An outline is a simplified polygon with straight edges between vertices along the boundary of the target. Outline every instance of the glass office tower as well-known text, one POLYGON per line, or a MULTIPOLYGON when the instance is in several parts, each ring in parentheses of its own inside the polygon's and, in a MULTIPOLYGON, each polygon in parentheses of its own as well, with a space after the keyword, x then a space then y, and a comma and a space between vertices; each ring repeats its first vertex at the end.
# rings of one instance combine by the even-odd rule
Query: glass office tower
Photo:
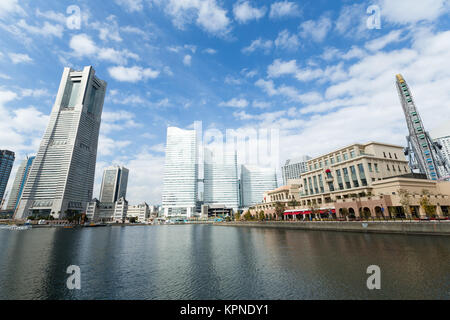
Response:
POLYGON ((268 191, 273 190, 277 188, 277 181, 276 170, 272 168, 268 168, 251 165, 241 165, 241 177, 242 207, 247 208, 254 205, 262 202, 264 193, 268 191))
POLYGON ((5 150, 0 150, 0 204, 2 204, 8 182, 13 165, 15 158, 15 153, 11 151, 5 150))
POLYGON ((121 198, 126 198, 127 185, 128 179, 129 170, 122 166, 110 166, 104 170, 103 178, 101 187, 100 196, 100 202, 105 203, 112 203, 116 201, 121 198))
POLYGON ((26 159, 22 161, 19 167, 13 184, 8 202, 7 208, 5 209, 12 211, 16 210, 19 202, 26 182, 28 177, 31 166, 35 158, 34 156, 26 159))
POLYGON ((196 210, 198 187, 198 166, 197 137, 196 130, 185 130, 174 127, 168 127, 167 132, 167 136, 163 186, 162 199, 162 204, 164 216, 169 217, 174 216, 191 217, 195 214, 196 210))

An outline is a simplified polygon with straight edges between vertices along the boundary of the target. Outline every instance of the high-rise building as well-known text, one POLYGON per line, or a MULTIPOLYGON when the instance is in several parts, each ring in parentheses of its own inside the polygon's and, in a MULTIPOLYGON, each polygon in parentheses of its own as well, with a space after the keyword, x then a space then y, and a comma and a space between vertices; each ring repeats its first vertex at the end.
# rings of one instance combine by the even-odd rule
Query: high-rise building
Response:
POLYGON ((204 150, 204 205, 223 205, 227 208, 233 209, 236 213, 239 207, 239 192, 238 183, 237 160, 237 156, 236 151, 230 151, 220 152, 220 150, 213 150, 206 148, 204 150))
POLYGON ((16 212, 16 218, 25 218, 29 215, 51 215, 57 218, 61 218, 85 211, 87 202, 92 200, 99 132, 104 99, 107 85, 105 81, 98 79, 93 68, 89 66, 80 71, 76 71, 65 67, 47 128, 43 137, 37 154, 33 163, 16 212))
POLYGON ((31 166, 35 158, 34 156, 26 159, 22 161, 17 171, 13 185, 11 189, 9 198, 8 203, 6 209, 11 211, 15 211, 17 207, 19 202, 26 182, 30 171, 31 166))
MULTIPOLYGON (((450 135, 446 136, 445 136, 437 138, 434 140, 442 147, 441 151, 444 158, 446 162, 450 165, 450 135)), ((441 170, 441 176, 445 177, 446 179, 450 179, 450 168, 449 166, 447 170, 442 167, 444 166, 441 166, 437 169, 441 170)))
POLYGON ((15 153, 11 151, 5 150, 0 150, 0 208, 3 203, 3 199, 10 175, 13 165, 15 158, 15 153))
POLYGON ((308 156, 302 156, 302 157, 290 159, 287 160, 284 166, 282 166, 282 171, 283 185, 287 185, 289 180, 298 179, 299 179, 300 175, 308 170, 307 169, 306 162, 312 158, 308 156))
POLYGON ((427 175, 428 179, 435 180, 442 178, 441 171, 438 167, 442 166, 444 170, 448 170, 450 168, 450 164, 446 163, 444 158, 437 143, 432 140, 429 134, 425 129, 418 111, 413 100, 412 94, 410 89, 402 75, 398 74, 396 77, 396 83, 399 96, 405 116, 409 133, 407 140, 408 145, 406 149, 406 153, 409 159, 410 166, 413 171, 422 173, 427 175))
POLYGON ((165 216, 183 216, 190 217, 194 215, 196 210, 198 187, 198 165, 197 134, 196 130, 185 130, 174 127, 168 127, 167 132, 167 138, 165 154, 165 161, 162 200, 162 205, 165 216))
POLYGON ((262 202, 265 192, 277 188, 277 181, 276 170, 272 168, 268 168, 255 166, 251 165, 241 165, 241 177, 242 207, 247 208, 259 203, 262 202))
POLYGON ((105 169, 103 174, 103 178, 100 193, 100 202, 105 203, 112 203, 116 201, 121 198, 126 198, 127 185, 128 179, 129 170, 122 166, 110 166, 105 169))

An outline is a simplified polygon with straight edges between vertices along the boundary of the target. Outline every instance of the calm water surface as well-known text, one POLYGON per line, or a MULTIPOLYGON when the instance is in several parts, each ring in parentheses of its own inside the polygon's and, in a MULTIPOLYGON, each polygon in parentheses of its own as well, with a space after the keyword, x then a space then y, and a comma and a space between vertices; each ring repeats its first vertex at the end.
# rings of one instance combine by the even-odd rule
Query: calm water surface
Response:
POLYGON ((448 237, 428 236, 369 234, 231 227, 204 225, 146 226, 69 229, 52 228, 23 231, 0 230, 0 299, 450 299, 450 242, 448 237), (66 268, 70 265, 78 265, 81 269, 81 290, 68 290, 66 286, 66 268), (366 286, 367 275, 366 270, 369 265, 378 265, 381 269, 381 290, 368 290, 366 286))

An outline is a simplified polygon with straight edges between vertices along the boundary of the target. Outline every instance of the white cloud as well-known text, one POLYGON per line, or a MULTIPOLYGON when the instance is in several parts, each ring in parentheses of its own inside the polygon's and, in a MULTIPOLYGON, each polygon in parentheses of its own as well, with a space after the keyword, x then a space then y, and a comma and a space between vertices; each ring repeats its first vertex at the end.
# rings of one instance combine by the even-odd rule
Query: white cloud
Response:
POLYGON ((116 3, 126 9, 126 11, 131 12, 142 11, 143 9, 143 0, 115 0, 116 3))
POLYGON ((242 80, 237 78, 232 77, 231 75, 227 75, 225 78, 224 82, 227 84, 234 85, 238 85, 242 84, 242 80))
POLYGON ((127 63, 128 59, 139 60, 139 56, 133 53, 126 49, 119 51, 115 49, 111 48, 102 48, 97 46, 94 42, 88 35, 84 34, 79 34, 72 37, 69 44, 70 48, 73 50, 73 54, 77 57, 82 57, 97 58, 101 60, 109 61, 114 63, 123 65, 127 63))
POLYGON ((444 14, 448 13, 449 7, 448 1, 444 0, 398 0, 394 1, 386 0, 380 0, 379 3, 381 7, 383 18, 390 22, 402 24, 413 23, 425 20, 428 21, 432 21, 444 14))
POLYGON ((26 15, 25 11, 24 11, 18 3, 18 0, 1 0, 0 3, 0 16, 1 18, 6 17, 11 14, 15 14, 26 15))
POLYGON ((242 49, 242 52, 248 54, 253 52, 258 49, 262 49, 264 52, 264 53, 268 54, 270 50, 273 46, 273 42, 270 40, 264 40, 260 38, 251 42, 250 46, 246 47, 242 49))
POLYGON ((202 51, 208 54, 213 55, 217 53, 217 50, 210 48, 208 48, 202 51))
POLYGON ((29 63, 33 61, 34 60, 27 55, 29 54, 14 53, 10 53, 8 54, 11 60, 14 64, 25 63, 29 63))
POLYGON ((402 41, 403 39, 401 38, 402 30, 394 30, 392 31, 386 35, 373 40, 365 44, 365 48, 371 51, 377 51, 382 49, 390 43, 402 41))
POLYGON ((307 92, 302 94, 295 88, 291 86, 281 85, 276 87, 273 80, 268 80, 260 79, 254 83, 255 85, 261 88, 270 96, 282 96, 286 97, 291 101, 295 102, 308 103, 316 103, 322 100, 322 96, 318 93, 314 91, 307 92))
POLYGON ((49 22, 45 21, 43 25, 44 26, 34 26, 28 25, 26 21, 22 18, 17 24, 17 26, 23 29, 29 33, 34 35, 38 35, 48 37, 54 36, 60 38, 63 36, 64 28, 62 25, 56 24, 50 24, 49 22))
POLYGON ((285 75, 292 74, 296 74, 298 71, 296 60, 292 60, 288 61, 285 62, 279 59, 276 59, 272 64, 268 66, 268 70, 267 72, 269 77, 276 78, 285 75))
POLYGON ((295 51, 300 45, 300 43, 297 35, 295 34, 290 34, 288 30, 282 30, 278 35, 274 43, 277 48, 283 49, 291 51, 295 51))
POLYGON ((227 11, 217 4, 217 0, 169 0, 165 1, 157 1, 157 4, 164 6, 165 12, 172 17, 172 21, 175 26, 182 29, 186 26, 184 25, 191 23, 195 20, 195 23, 206 31, 213 34, 220 35, 226 34, 229 30, 230 20, 227 16, 227 11))
POLYGON ((185 55, 183 59, 183 64, 187 66, 190 66, 192 62, 192 56, 190 55, 185 55))
POLYGON ((293 17, 299 16, 301 13, 301 11, 298 6, 297 3, 293 2, 285 1, 279 1, 281 2, 276 2, 271 5, 270 14, 269 13, 270 18, 274 18, 293 17))
POLYGON ((254 100, 252 103, 252 105, 253 107, 262 109, 271 107, 271 103, 266 101, 262 101, 254 100))
POLYGON ((117 18, 113 15, 109 15, 104 21, 91 23, 91 27, 99 31, 99 38, 104 41, 109 40, 120 42, 122 41, 119 30, 119 26, 117 22, 117 18))
POLYGON ((100 157, 116 155, 120 152, 120 150, 129 146, 132 142, 128 140, 115 140, 106 136, 102 134, 101 133, 99 137, 98 148, 98 156, 100 157))
POLYGON ((233 98, 230 100, 225 102, 221 102, 219 105, 219 106, 230 107, 239 108, 243 108, 247 107, 249 103, 248 102, 246 99, 241 99, 233 98))
POLYGON ((118 81, 125 82, 136 82, 142 80, 151 79, 156 79, 159 75, 159 71, 154 70, 150 68, 144 68, 137 66, 130 67, 116 66, 117 67, 112 67, 108 69, 109 75, 118 81))
POLYGON ((307 38, 311 37, 313 41, 318 42, 322 42, 325 38, 331 28, 331 21, 328 17, 322 16, 319 20, 315 21, 314 20, 310 20, 303 22, 300 26, 300 30, 301 28, 300 34, 303 38, 307 38))
POLYGON ((267 11, 266 7, 257 8, 251 6, 250 2, 245 0, 245 1, 237 1, 233 7, 233 12, 236 20, 240 23, 246 23, 251 20, 257 20, 263 17, 267 11))

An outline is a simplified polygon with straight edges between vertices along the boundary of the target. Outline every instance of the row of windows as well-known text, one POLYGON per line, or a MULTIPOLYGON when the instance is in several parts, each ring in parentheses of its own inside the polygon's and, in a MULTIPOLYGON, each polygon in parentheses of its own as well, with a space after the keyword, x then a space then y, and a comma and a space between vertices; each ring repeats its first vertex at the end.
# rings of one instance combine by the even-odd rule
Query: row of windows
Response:
POLYGON ((310 172, 314 169, 312 168, 317 169, 329 166, 329 164, 339 163, 339 162, 354 158, 356 155, 355 150, 351 150, 349 153, 345 152, 341 154, 337 154, 336 156, 331 156, 323 161, 320 161, 313 164, 315 165, 310 164, 309 167, 310 172))

